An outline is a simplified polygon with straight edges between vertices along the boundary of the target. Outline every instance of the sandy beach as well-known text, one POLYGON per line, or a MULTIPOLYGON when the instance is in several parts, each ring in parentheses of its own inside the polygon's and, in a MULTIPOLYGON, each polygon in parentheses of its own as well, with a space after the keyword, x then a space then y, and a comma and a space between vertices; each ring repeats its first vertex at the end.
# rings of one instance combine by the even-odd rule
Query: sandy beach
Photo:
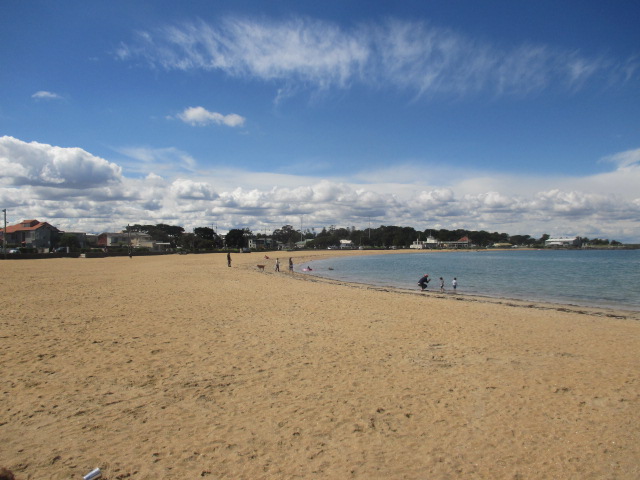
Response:
POLYGON ((225 254, 179 255, 132 258, 21 260, 0 262, 3 275, 1 337, 0 467, 10 468, 18 480, 79 478, 98 466, 106 479, 292 479, 296 478, 371 479, 640 479, 640 325, 638 314, 415 292, 332 282, 287 272, 287 263, 341 252, 274 254, 234 254, 228 269, 225 254), (275 257, 279 255, 283 271, 274 273, 275 257))

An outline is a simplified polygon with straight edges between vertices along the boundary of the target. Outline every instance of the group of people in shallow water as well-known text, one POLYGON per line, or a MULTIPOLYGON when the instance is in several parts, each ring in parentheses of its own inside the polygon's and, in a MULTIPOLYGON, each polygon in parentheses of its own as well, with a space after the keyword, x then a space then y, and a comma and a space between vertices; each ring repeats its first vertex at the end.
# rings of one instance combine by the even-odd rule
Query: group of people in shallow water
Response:
MULTIPOLYGON (((428 289, 428 285, 431 280, 428 274, 425 274, 419 279, 418 284, 423 292, 428 289)), ((444 288, 445 282, 443 277, 439 277, 440 292, 445 292, 445 286, 444 288)), ((457 290, 457 279, 455 276, 452 282, 452 287, 454 292, 458 291, 457 290)))
MULTIPOLYGON (((422 291, 428 290, 428 285, 431 280, 428 274, 424 274, 419 280, 417 284, 419 285, 422 291)), ((439 282, 440 292, 445 292, 445 282, 443 277, 439 277, 439 282)), ((279 273, 280 270, 280 263, 279 258, 276 258, 276 261, 274 265, 274 270, 279 273)), ((290 257, 288 262, 289 272, 293 273, 294 268, 292 258, 290 257)), ((454 293, 457 291, 457 277, 454 277, 452 281, 452 286, 454 293)), ((230 253, 227 253, 227 259, 228 267, 231 267, 231 257, 230 253)), ((311 267, 307 267, 302 270, 305 271, 312 271, 311 267)), ((265 259, 269 259, 269 256, 265 255, 265 259)))
MULTIPOLYGON (((422 291, 428 290, 428 285, 431 280, 428 274, 424 274, 419 280, 417 284, 419 285, 422 291)), ((445 292, 445 282, 443 277, 439 277, 439 282, 440 292, 445 292)), ((276 261, 274 265, 274 270, 279 273, 280 270, 280 263, 279 258, 276 258, 276 261)), ((452 286, 454 293, 457 291, 457 277, 454 277, 452 281, 452 286)), ((288 262, 289 272, 293 273, 293 262, 291 256, 288 262)), ((227 253, 227 259, 228 267, 231 267, 231 257, 230 253, 227 253)), ((302 270, 305 271, 312 271, 311 267, 307 267, 302 270)), ((265 259, 269 259, 269 256, 265 255, 265 259)))

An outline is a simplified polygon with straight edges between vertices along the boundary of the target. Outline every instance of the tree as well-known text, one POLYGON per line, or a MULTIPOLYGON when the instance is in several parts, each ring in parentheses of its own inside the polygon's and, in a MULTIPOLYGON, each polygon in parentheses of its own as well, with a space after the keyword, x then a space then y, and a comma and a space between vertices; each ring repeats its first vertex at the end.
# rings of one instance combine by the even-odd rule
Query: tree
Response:
POLYGON ((156 229, 164 233, 169 239, 173 246, 175 246, 179 243, 180 239, 184 232, 184 228, 180 226, 174 226, 163 224, 156 225, 156 229))
POLYGON ((536 241, 529 236, 531 235, 514 235, 509 238, 509 242, 513 244, 514 245, 528 245, 536 241))
POLYGON ((212 228, 208 227, 196 227, 194 230, 195 237, 194 242, 195 248, 204 249, 222 248, 222 240, 212 228))
POLYGON ((239 248, 239 249, 247 247, 247 242, 246 238, 251 236, 252 232, 247 228, 242 229, 232 229, 227 233, 226 238, 226 243, 227 247, 235 248, 239 248))
POLYGON ((461 237, 455 232, 457 231, 452 231, 445 229, 441 229, 439 230, 438 230, 435 236, 440 242, 455 241, 457 240, 461 237))
POLYGON ((198 237, 203 238, 201 239, 209 240, 213 241, 215 233, 213 229, 209 227, 198 227, 196 228, 195 228, 193 233, 198 237))
POLYGON ((545 235, 544 233, 540 239, 538 239, 537 244, 539 244, 544 245, 546 241, 550 238, 550 235, 549 235, 545 233, 545 235))
POLYGON ((192 233, 185 233, 180 239, 179 246, 185 249, 191 250, 195 249, 195 243, 196 235, 192 233))
POLYGON ((280 242, 284 244, 292 244, 300 240, 301 236, 300 232, 295 230, 292 225, 286 225, 281 228, 273 231, 272 237, 276 242, 280 242))
POLYGON ((57 246, 63 247, 67 247, 71 250, 75 249, 80 248, 80 243, 77 237, 70 233, 65 233, 61 235, 57 246))
POLYGON ((333 238, 327 231, 323 229, 323 231, 314 239, 313 244, 314 248, 326 249, 327 247, 335 245, 333 238))
POLYGON ((493 236, 488 232, 483 230, 479 231, 470 232, 468 235, 469 240, 474 244, 480 246, 486 247, 491 243, 497 243, 493 240, 493 236))

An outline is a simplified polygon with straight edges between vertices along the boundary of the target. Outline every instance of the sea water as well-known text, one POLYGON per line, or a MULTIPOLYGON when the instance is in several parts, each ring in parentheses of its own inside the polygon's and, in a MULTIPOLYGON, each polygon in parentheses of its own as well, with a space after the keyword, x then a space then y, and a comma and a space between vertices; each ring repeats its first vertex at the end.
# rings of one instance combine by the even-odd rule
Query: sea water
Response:
POLYGON ((514 250, 509 251, 465 250, 451 252, 423 251, 404 254, 339 257, 311 262, 311 274, 344 281, 415 290, 419 288, 416 281, 425 273, 430 275, 429 291, 440 291, 439 277, 445 278, 445 291, 452 292, 452 278, 457 277, 458 293, 523 300, 640 311, 640 250, 514 250))

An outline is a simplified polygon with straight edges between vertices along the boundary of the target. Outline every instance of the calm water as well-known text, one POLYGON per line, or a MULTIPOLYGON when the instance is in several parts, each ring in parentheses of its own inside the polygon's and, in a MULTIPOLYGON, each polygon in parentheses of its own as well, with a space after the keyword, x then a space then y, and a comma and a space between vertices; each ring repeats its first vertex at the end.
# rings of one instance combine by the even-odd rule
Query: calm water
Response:
POLYGON ((453 276, 458 278, 458 292, 494 297, 611 308, 640 311, 640 250, 619 250, 611 251, 589 250, 551 250, 515 251, 494 251, 423 252, 407 254, 346 257, 315 261, 308 264, 314 269, 309 274, 345 281, 418 290, 417 281, 424 273, 428 273, 432 280, 429 286, 429 291, 439 291, 439 276, 445 278, 445 289, 450 292, 453 276))

